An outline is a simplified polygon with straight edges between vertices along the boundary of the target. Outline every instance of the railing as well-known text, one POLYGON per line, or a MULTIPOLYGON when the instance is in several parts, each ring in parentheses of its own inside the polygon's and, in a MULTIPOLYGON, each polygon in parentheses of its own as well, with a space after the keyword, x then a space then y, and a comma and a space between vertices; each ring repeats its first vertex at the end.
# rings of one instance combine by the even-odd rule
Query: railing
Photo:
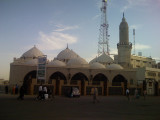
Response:
POLYGON ((132 46, 132 43, 131 42, 127 43, 120 42, 122 43, 117 43, 117 46, 122 45, 124 45, 129 46, 127 45, 132 46))

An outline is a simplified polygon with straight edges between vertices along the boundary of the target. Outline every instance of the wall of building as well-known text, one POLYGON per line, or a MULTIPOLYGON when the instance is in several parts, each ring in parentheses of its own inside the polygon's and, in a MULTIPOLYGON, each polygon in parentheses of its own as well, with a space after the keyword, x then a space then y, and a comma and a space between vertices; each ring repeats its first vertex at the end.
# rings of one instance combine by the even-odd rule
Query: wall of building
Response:
POLYGON ((148 95, 151 95, 160 94, 156 92, 160 91, 158 89, 159 89, 157 85, 157 87, 156 89, 156 84, 158 85, 159 84, 160 80, 160 69, 153 68, 147 67, 143 67, 141 68, 135 68, 136 72, 137 70, 136 78, 137 76, 138 85, 142 85, 144 84, 143 82, 147 83, 146 84, 146 88, 148 95))
MULTIPOLYGON (((88 81, 85 81, 85 83, 83 87, 84 88, 84 92, 88 92, 89 89, 92 89, 90 88, 95 86, 92 84, 92 80, 95 76, 99 74, 103 74, 107 79, 107 88, 105 89, 109 90, 109 88, 117 88, 113 86, 112 87, 112 82, 115 77, 119 75, 123 76, 127 82, 127 86, 130 87, 135 88, 137 83, 136 78, 136 72, 137 71, 128 69, 116 70, 97 69, 80 68, 76 68, 58 67, 47 67, 46 70, 46 81, 44 84, 48 86, 54 86, 54 90, 56 88, 56 84, 55 81, 51 84, 48 83, 48 80, 49 82, 51 76, 56 72, 58 72, 62 73, 65 77, 67 81, 67 85, 65 82, 64 84, 64 80, 60 80, 60 85, 58 89, 60 89, 59 91, 60 95, 63 88, 63 87, 68 86, 74 86, 70 84, 70 81, 73 76, 78 73, 82 73, 83 74, 87 77, 88 81), (69 79, 69 75, 70 73, 70 77, 69 79), (92 74, 92 78, 91 80, 91 76, 92 74)), ((25 76, 29 73, 33 71, 37 71, 37 66, 21 65, 11 65, 10 80, 10 86, 12 87, 16 85, 20 86, 23 84, 25 76)), ((30 87, 28 87, 32 90, 28 90, 28 93, 30 94, 32 93, 33 95, 34 87, 34 86, 39 85, 36 80, 35 78, 31 78, 32 80, 30 87)), ((102 94, 104 94, 104 83, 101 81, 99 85, 95 85, 98 86, 102 91, 101 95, 102 94)), ((79 80, 77 85, 80 89, 82 87, 81 85, 81 81, 80 82, 79 80)), ((121 85, 123 86, 119 86, 119 88, 123 87, 123 91, 125 90, 124 88, 124 84, 121 85)), ((85 93, 84 95, 88 94, 89 93, 85 93)), ((123 95, 125 93, 124 91, 123 95)), ((109 94, 108 92, 107 94, 109 94)))
POLYGON ((37 67, 36 66, 24 65, 12 65, 11 63, 10 68, 10 75, 9 82, 10 86, 18 84, 18 85, 22 85, 23 83, 24 78, 28 73, 32 71, 37 70, 37 67))
POLYGON ((139 56, 131 55, 131 66, 132 64, 133 68, 146 67, 151 67, 151 68, 156 66, 156 61, 153 59, 152 58, 139 56))

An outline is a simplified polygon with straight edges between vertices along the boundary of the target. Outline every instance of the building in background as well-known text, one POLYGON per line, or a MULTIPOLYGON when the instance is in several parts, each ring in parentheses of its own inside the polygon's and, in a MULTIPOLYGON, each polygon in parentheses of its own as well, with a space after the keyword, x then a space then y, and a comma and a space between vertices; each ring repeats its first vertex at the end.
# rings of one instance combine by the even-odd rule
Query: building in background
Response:
POLYGON ((160 62, 157 63, 157 68, 160 69, 160 62))
POLYGON ((8 88, 9 80, 0 79, 0 93, 5 93, 5 87, 7 86, 8 88))

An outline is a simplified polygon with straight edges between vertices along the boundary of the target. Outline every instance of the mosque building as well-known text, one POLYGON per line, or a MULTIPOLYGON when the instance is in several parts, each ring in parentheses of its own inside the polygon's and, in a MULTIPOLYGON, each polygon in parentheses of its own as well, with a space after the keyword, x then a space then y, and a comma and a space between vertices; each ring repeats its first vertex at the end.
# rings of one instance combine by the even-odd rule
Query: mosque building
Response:
MULTIPOLYGON (((65 95, 71 87, 75 87, 79 88, 81 95, 90 95, 92 87, 98 87, 98 94, 106 96, 113 95, 125 95, 126 88, 130 88, 130 93, 133 94, 136 87, 142 93, 143 89, 147 89, 148 93, 152 95, 156 94, 158 95, 160 89, 159 85, 160 77, 160 69, 152 68, 155 64, 154 60, 140 56, 131 55, 132 45, 129 41, 129 34, 128 30, 129 30, 128 24, 123 14, 122 23, 121 21, 119 28, 119 43, 117 44, 118 54, 114 56, 114 61, 110 56, 104 52, 99 56, 90 61, 89 63, 75 52, 67 47, 58 54, 56 58, 51 61, 47 60, 46 67, 45 82, 42 84, 53 90, 55 95, 65 95)), ((24 85, 28 94, 36 94, 39 86, 41 82, 37 80, 38 57, 45 55, 35 46, 27 51, 19 58, 14 58, 14 61, 10 65, 10 78, 9 83, 10 87, 11 87, 17 84, 19 86, 24 85)))

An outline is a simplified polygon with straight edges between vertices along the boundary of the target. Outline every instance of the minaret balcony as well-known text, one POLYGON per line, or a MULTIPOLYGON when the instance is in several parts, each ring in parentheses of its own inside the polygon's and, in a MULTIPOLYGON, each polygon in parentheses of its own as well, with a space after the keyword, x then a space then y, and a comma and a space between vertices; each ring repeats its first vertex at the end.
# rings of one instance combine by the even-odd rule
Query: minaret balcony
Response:
POLYGON ((118 43, 117 42, 117 46, 122 45, 127 45, 132 46, 132 43, 130 42, 128 43, 122 42, 118 43))
POLYGON ((120 47, 127 47, 132 48, 132 43, 131 42, 127 43, 121 42, 122 43, 117 43, 117 48, 120 47))

